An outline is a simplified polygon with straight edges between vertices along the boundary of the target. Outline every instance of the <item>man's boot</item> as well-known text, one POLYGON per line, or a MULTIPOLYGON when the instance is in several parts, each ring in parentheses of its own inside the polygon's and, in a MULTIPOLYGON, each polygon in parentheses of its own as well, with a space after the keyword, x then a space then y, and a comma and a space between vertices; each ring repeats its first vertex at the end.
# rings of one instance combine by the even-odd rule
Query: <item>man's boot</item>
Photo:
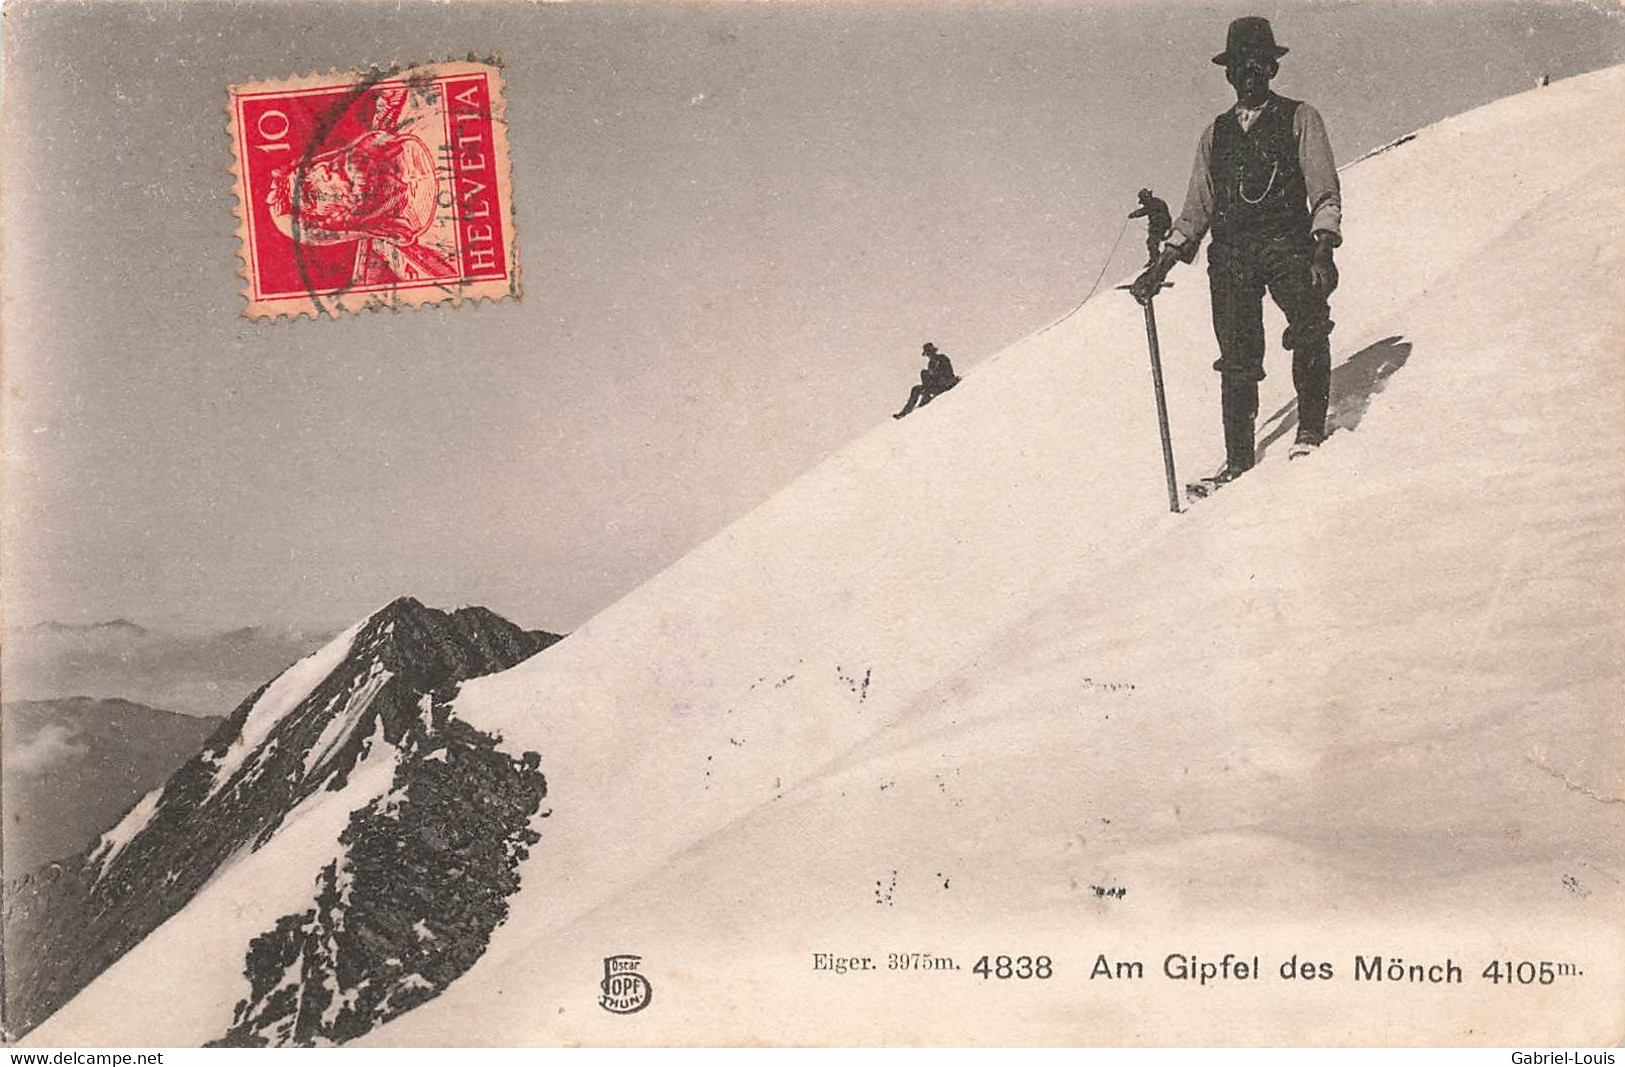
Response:
POLYGON ((1258 390, 1256 382, 1226 375, 1221 378, 1222 415, 1226 446, 1226 463, 1219 472, 1187 486, 1187 492, 1194 498, 1206 497, 1223 485, 1235 480, 1252 467, 1255 461, 1255 422, 1258 404, 1258 390))
POLYGON ((1222 414, 1226 448, 1226 466, 1217 478, 1222 481, 1232 480, 1253 467, 1255 460, 1255 422, 1258 406, 1258 387, 1255 381, 1225 376, 1221 385, 1222 414))
POLYGON ((1333 325, 1327 318, 1307 330, 1308 336, 1300 337, 1295 330, 1289 327, 1283 340, 1290 343, 1293 350, 1293 374, 1298 403, 1299 424, 1295 440, 1288 453, 1289 458, 1297 459, 1312 452, 1325 440, 1330 388, 1330 355, 1328 334, 1333 325))

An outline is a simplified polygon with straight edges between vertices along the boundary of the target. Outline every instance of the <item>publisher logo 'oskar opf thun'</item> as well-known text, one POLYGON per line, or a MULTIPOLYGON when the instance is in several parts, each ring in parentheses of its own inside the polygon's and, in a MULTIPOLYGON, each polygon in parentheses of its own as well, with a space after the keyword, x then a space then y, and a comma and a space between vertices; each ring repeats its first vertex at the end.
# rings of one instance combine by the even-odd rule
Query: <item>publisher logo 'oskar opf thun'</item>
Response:
POLYGON ((604 960, 604 971, 600 986, 601 994, 599 1003, 605 1010, 618 1014, 632 1014, 647 1007, 652 997, 652 988, 647 978, 637 971, 642 957, 628 954, 608 956, 604 960))

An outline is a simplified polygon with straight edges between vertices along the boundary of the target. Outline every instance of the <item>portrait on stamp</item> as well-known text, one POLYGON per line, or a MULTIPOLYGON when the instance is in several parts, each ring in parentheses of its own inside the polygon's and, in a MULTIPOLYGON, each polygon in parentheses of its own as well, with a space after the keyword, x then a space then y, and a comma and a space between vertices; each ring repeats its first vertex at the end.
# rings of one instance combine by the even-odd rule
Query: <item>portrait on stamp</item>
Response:
POLYGON ((241 177, 239 215, 247 299, 244 314, 253 319, 355 310, 520 295, 501 77, 495 64, 440 63, 390 72, 251 83, 232 87, 230 101, 235 168, 241 177))

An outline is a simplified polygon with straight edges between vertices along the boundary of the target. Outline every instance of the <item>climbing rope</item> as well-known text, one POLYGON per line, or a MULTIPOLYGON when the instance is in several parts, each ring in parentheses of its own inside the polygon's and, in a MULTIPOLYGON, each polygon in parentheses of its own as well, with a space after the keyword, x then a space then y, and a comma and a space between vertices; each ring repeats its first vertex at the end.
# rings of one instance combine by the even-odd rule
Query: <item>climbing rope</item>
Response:
POLYGON ((1110 265, 1131 219, 1125 218, 1111 249, 1108 254, 1098 275, 1090 289, 1083 299, 1063 316, 1041 330, 1036 336, 1040 336, 1045 333, 1068 320, 1080 310, 1094 294, 1110 265))

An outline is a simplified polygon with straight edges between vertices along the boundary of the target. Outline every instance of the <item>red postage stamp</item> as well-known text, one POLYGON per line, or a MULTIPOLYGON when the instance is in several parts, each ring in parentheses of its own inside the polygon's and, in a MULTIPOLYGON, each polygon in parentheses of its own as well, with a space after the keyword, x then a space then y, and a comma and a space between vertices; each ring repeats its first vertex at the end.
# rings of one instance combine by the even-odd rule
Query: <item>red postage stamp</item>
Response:
POLYGON ((520 296, 502 82, 497 66, 479 62, 447 62, 393 70, 251 83, 230 87, 230 119, 247 318, 258 320, 438 303, 520 296))

